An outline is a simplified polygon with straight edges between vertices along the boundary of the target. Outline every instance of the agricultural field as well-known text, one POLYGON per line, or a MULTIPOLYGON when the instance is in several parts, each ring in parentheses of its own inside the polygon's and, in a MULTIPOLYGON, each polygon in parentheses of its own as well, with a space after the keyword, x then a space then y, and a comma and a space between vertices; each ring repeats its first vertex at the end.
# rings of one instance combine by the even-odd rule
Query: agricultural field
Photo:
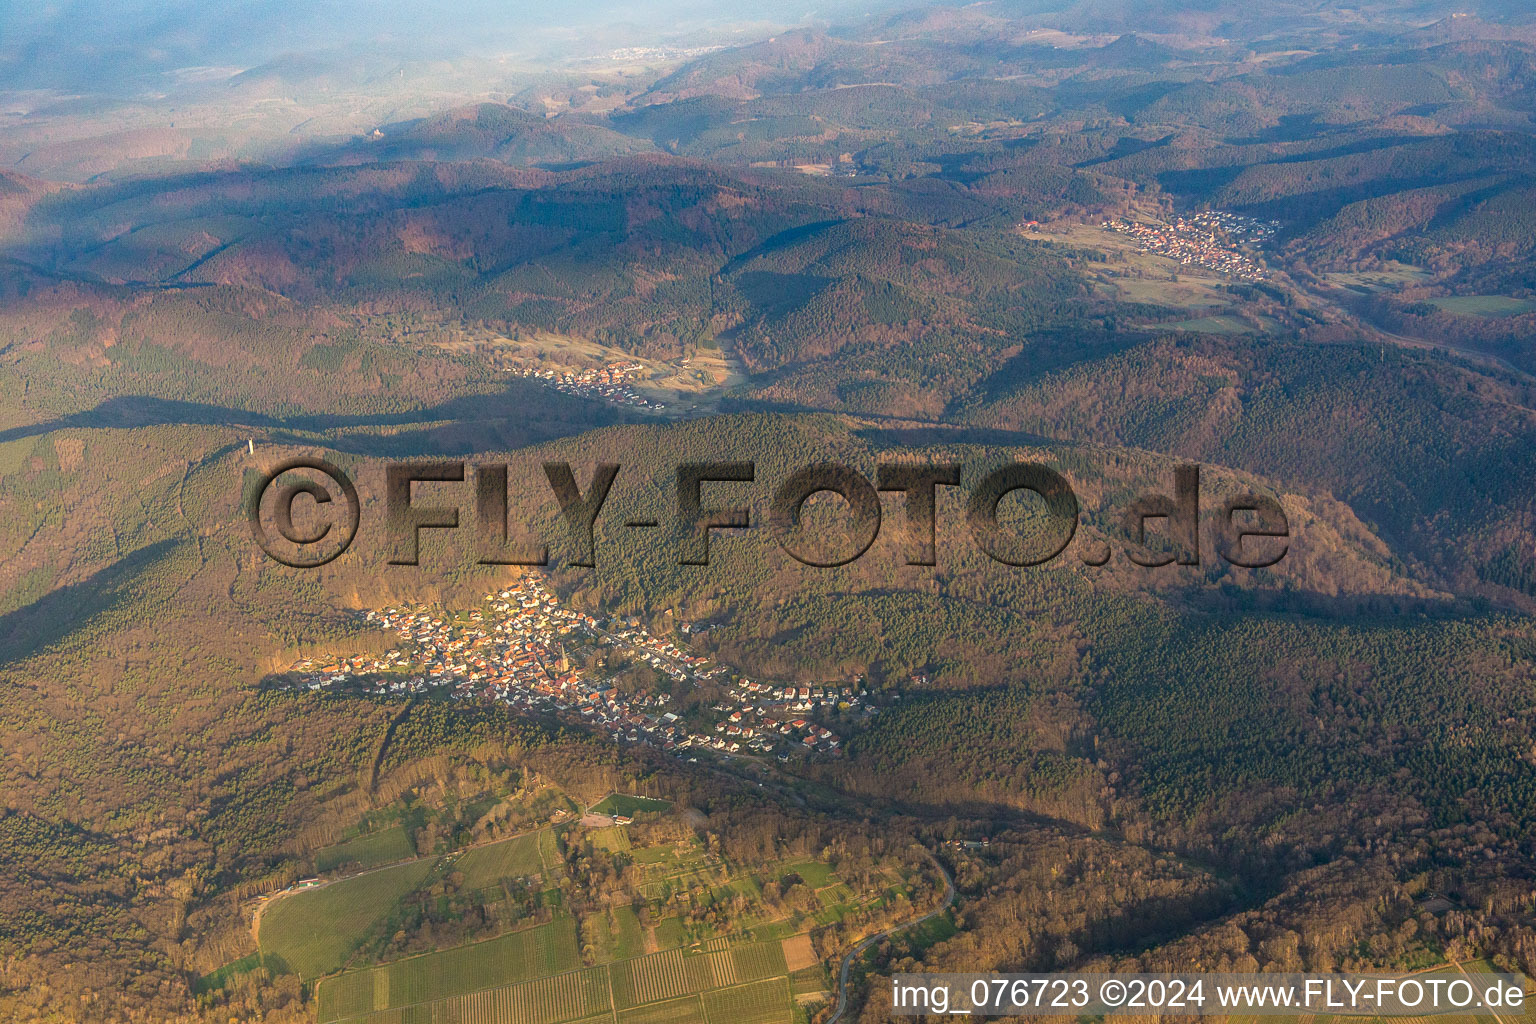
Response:
POLYGON ((530 1021, 551 1024, 613 1013, 619 1021, 655 1024, 788 1024, 792 1018, 791 981, 780 943, 752 943, 732 946, 719 939, 706 951, 671 950, 593 967, 580 967, 572 922, 563 920, 492 940, 327 979, 319 986, 319 1023, 393 1024, 407 1020, 438 1024, 492 1024, 504 1021, 530 1021), (492 979, 513 979, 484 987, 492 979))
POLYGON ((718 988, 724 988, 788 975, 780 943, 752 943, 729 947, 722 940, 717 949, 693 954, 678 948, 611 964, 610 970, 615 1008, 623 1009, 718 988))
POLYGON ((537 833, 540 854, 542 861, 549 871, 559 871, 564 861, 559 847, 559 836, 553 829, 545 829, 537 833))
POLYGON ((654 934, 658 949, 670 948, 682 945, 685 940, 685 933, 683 923, 679 917, 667 917, 655 925, 654 934))
POLYGON ((1433 275, 1424 268, 1390 260, 1375 270, 1327 273, 1324 277, 1331 284, 1341 285, 1360 292, 1397 291, 1406 286, 1425 283, 1432 279, 1433 275))
POLYGON ((672 806, 669 801, 623 794, 611 794, 591 808, 592 813, 633 816, 636 812, 651 812, 664 811, 672 806))
POLYGON ((706 1017, 711 1023, 728 1021, 732 1024, 778 1024, 791 1018, 790 989, 786 978, 775 978, 750 984, 706 993, 704 999, 706 1017))
POLYGON ((679 999, 656 1003, 619 1012, 617 1018, 620 1024, 691 1024, 703 1020, 703 1005, 700 997, 691 995, 679 999))
POLYGON ((1029 231, 1025 237, 1045 237, 1055 242, 1104 254, 1104 261, 1088 264, 1083 268, 1094 284, 1095 292, 1107 298, 1129 303, 1148 303, 1176 309, 1204 312, 1219 311, 1233 306, 1233 296, 1226 289, 1228 282, 1223 275, 1196 267, 1186 266, 1153 252, 1139 252, 1136 243, 1127 236, 1094 224, 1075 224, 1047 232, 1029 231))
POLYGON ((1175 330, 1199 333, 1227 335, 1250 333, 1262 329, 1235 316, 1227 315, 1214 315, 1170 323, 1154 325, 1158 329, 1175 330))
MULTIPOLYGON (((541 851, 541 833, 531 833, 509 839, 472 848, 461 855, 454 863, 453 869, 463 874, 466 886, 476 889, 488 888, 498 885, 501 880, 540 876, 548 880, 558 877, 558 868, 546 864, 541 851)), ((556 858, 554 865, 561 862, 556 858)))
POLYGON ((628 904, 613 908, 612 913, 613 946, 616 959, 626 959, 636 957, 645 953, 645 934, 634 908, 628 904))
MULTIPOLYGON (((596 1019, 661 1024, 792 1024, 798 1007, 823 1000, 830 984, 804 930, 818 923, 837 920, 873 895, 858 895, 824 863, 804 858, 736 870, 692 837, 634 848, 628 826, 605 826, 584 832, 593 846, 639 867, 650 900, 646 926, 635 906, 622 901, 576 908, 577 917, 556 907, 554 920, 486 939, 322 978, 316 988, 320 1024, 470 1024, 515 1021, 555 1024, 596 1019), (819 909, 793 911, 769 900, 764 887, 792 876, 815 894, 819 909)), ((447 879, 462 874, 461 891, 479 893, 499 887, 501 880, 541 875, 547 880, 562 863, 556 830, 547 829, 471 848, 457 858, 442 861, 447 879)), ((344 964, 343 952, 331 950, 328 961, 309 954, 310 979, 316 963, 344 964)), ((621 801, 615 811, 645 810, 641 805, 621 801)), ((343 888, 374 875, 363 875, 334 887, 343 888)))
POLYGON ((811 937, 807 934, 801 934, 783 940, 781 946, 788 970, 793 974, 812 968, 819 969, 819 963, 815 955, 811 937))
POLYGON ((645 865, 661 865, 676 861, 678 854, 676 848, 663 845, 632 849, 632 858, 635 863, 645 865))
POLYGON ((642 893, 647 899, 665 900, 677 894, 699 890, 711 890, 716 884, 721 867, 715 863, 702 857, 695 859, 686 859, 679 863, 656 868, 647 864, 645 876, 646 880, 642 885, 642 893))
POLYGON ((314 858, 315 870, 325 872, 342 867, 369 868, 414 858, 415 852, 403 826, 396 826, 318 850, 314 858))
POLYGON ((773 941, 788 940, 798 933, 807 926, 804 917, 800 914, 790 919, 750 925, 750 933, 756 941, 773 941))
MULTIPOLYGON (((732 915, 737 927, 750 932, 759 940, 788 938, 815 924, 823 925, 838 921, 858 906, 896 894, 893 888, 881 896, 859 896, 823 863, 800 859, 753 870, 737 870, 708 854, 701 846, 682 844, 634 849, 630 854, 634 861, 644 867, 642 894, 653 901, 683 898, 695 906, 729 904, 744 898, 746 908, 735 902, 732 915), (797 911, 786 917, 764 905, 763 885, 794 876, 815 893, 819 907, 808 915, 797 911)), ((707 939, 716 933, 706 925, 687 928, 668 919, 657 925, 673 931, 687 931, 691 940, 707 939)), ((657 940, 660 948, 681 943, 657 940)))
POLYGON ((814 861, 798 861, 782 865, 775 873, 781 878, 790 874, 798 875, 808 887, 818 890, 834 883, 836 879, 828 865, 814 861))
POLYGON ((1427 300, 1443 311, 1458 315, 1495 318, 1518 315, 1536 310, 1536 300, 1524 299, 1501 295, 1476 295, 1439 298, 1427 300))
POLYGON ((631 844, 627 832, 623 826, 611 826, 594 830, 589 836, 594 846, 612 853, 628 853, 631 849, 631 844))
MULTIPOLYGON (((600 968, 590 968, 517 985, 505 986, 430 1004, 431 1020, 459 1021, 465 1024, 496 1024, 503 1021, 526 1021, 549 1022, 577 1019, 608 1019, 609 1005, 605 972, 600 968)), ((419 1020, 422 1016, 419 1007, 416 1016, 419 1020)))
POLYGON ((838 883, 816 890, 816 894, 823 907, 830 907, 835 905, 853 902, 854 894, 846 884, 838 883))
POLYGON ((379 1010, 399 1008, 470 994, 497 985, 510 989, 516 984, 567 973, 581 966, 573 921, 565 917, 544 925, 510 933, 486 941, 464 945, 326 979, 318 988, 319 1018, 322 1024, 379 1010))
POLYGON ((373 929, 386 918, 402 897, 419 886, 437 865, 437 858, 427 858, 366 873, 317 888, 278 898, 265 908, 260 919, 258 942, 263 956, 287 965, 306 982, 339 969, 373 929))
POLYGON ((793 972, 790 976, 791 991, 796 998, 821 996, 831 992, 831 981, 826 971, 820 965, 793 972))
POLYGON ((951 914, 945 913, 930 918, 911 928, 904 930, 902 934, 903 941, 916 949, 925 949, 954 936, 959 930, 951 914))

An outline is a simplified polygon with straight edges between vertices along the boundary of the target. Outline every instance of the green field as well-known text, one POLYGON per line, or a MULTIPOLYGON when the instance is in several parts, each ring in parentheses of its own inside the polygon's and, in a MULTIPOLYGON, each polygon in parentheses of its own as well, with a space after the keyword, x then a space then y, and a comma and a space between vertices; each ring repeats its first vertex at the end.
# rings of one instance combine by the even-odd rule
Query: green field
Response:
POLYGON ((345 865, 354 865, 361 868, 369 868, 412 858, 416 854, 402 825, 384 830, 316 851, 314 863, 316 871, 326 872, 345 865))
POLYGON ((1202 333, 1229 335, 1252 333, 1257 329, 1235 317, 1223 315, 1217 315, 1186 320, 1173 323, 1153 325, 1154 328, 1202 333))
POLYGON ((778 941, 789 938, 804 929, 805 915, 797 914, 790 919, 754 925, 751 930, 752 937, 758 941, 778 941))
POLYGON ((1427 300, 1443 311, 1462 316, 1503 317, 1518 315, 1536 310, 1536 300, 1524 299, 1501 295, 1476 295, 1448 297, 1427 300))
POLYGON ((1331 272, 1323 275, 1329 283, 1342 285, 1362 292, 1385 291, 1397 291, 1408 285, 1424 283, 1434 276, 1425 268, 1390 260, 1377 269, 1352 272, 1331 272))
POLYGON ((678 917, 667 917, 655 925, 655 933, 658 947, 662 949, 670 948, 682 945, 686 936, 682 920, 678 917))
POLYGON ((540 833, 531 833, 498 842, 476 847, 462 854, 454 864, 454 870, 463 873, 467 887, 478 889, 498 885, 503 878, 520 878, 536 875, 544 875, 546 870, 540 850, 540 833))
POLYGON ((261 952, 255 952, 225 965, 203 976, 193 983, 193 992, 199 994, 215 990, 222 987, 233 978, 257 969, 262 966, 261 952))
POLYGON ((776 873, 779 878, 792 873, 798 875, 809 888, 821 889, 837 881, 828 865, 813 861, 802 861, 782 865, 776 873))
POLYGON ((729 894, 738 894, 746 896, 754 900, 760 899, 762 895, 761 886, 753 876, 748 874, 733 878, 717 890, 717 897, 729 894))
POLYGON ((944 913, 928 919, 917 925, 902 932, 901 937, 903 941, 918 949, 925 949, 939 942, 951 938, 958 932, 958 928, 950 914, 944 913))
POLYGON ((631 846, 627 831, 623 826, 610 826, 594 830, 589 836, 594 846, 615 853, 623 853, 631 850, 631 846))
POLYGON ((642 955, 645 951, 644 932, 633 906, 624 905, 616 908, 612 911, 615 958, 628 959, 642 955))
POLYGON ((540 853, 547 874, 551 877, 558 877, 563 871, 564 860, 560 848, 558 834, 555 829, 546 829, 537 833, 540 853))
POLYGON ((262 914, 258 943, 264 955, 279 958, 307 981, 338 970, 371 930, 383 920, 402 897, 422 883, 436 863, 436 859, 425 859, 362 874, 307 892, 301 892, 275 900, 262 914))
POLYGON ((596 813, 612 815, 632 815, 638 812, 651 812, 665 810, 672 806, 669 801, 622 794, 611 794, 590 809, 596 813))

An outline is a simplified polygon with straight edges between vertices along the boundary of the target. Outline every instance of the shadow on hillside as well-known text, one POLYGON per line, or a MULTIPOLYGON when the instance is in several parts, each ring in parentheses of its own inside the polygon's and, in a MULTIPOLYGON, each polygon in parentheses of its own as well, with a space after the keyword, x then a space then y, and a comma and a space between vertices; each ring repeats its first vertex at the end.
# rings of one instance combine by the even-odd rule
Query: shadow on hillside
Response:
POLYGON ((120 598, 122 588, 135 576, 171 550, 177 542, 173 539, 166 539, 137 550, 85 579, 56 589, 34 602, 0 616, 0 664, 18 660, 61 640, 85 621, 112 607, 120 598))
POLYGON ((344 414, 302 414, 284 419, 281 424, 285 428, 320 432, 330 430, 496 420, 553 418, 585 422, 593 426, 619 421, 624 412, 619 408, 600 401, 564 394, 539 383, 513 379, 500 391, 461 395, 432 406, 388 413, 344 414))
POLYGON ((0 431, 0 443, 72 428, 119 429, 174 425, 239 427, 259 431, 262 440, 321 445, 356 454, 445 455, 525 445, 633 420, 638 416, 600 402, 565 395, 534 384, 514 380, 504 391, 462 396, 425 408, 378 414, 308 414, 279 418, 235 408, 141 395, 111 397, 91 409, 50 420, 0 431), (332 437, 325 435, 335 431, 359 431, 332 437), (365 433, 370 427, 388 432, 376 434, 365 433), (402 427, 419 429, 396 432, 402 427))
POLYGON ((70 428, 130 428, 176 424, 191 425, 278 427, 281 421, 260 414, 201 403, 132 395, 111 397, 93 408, 52 420, 0 431, 0 443, 49 433, 55 430, 70 428))

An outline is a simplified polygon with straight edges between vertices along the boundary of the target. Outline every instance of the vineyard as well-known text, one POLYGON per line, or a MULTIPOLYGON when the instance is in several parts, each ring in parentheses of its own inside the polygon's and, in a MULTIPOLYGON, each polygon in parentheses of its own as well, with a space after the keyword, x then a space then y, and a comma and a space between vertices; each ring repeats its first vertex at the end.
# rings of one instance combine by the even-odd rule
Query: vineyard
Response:
POLYGON ((700 952, 673 949, 593 967, 580 967, 573 922, 562 919, 494 939, 327 979, 318 987, 319 1021, 324 1024, 346 1021, 358 1024, 558 1024, 613 1013, 625 1024, 737 1024, 787 1024, 791 1018, 790 980, 782 945, 778 941, 734 945, 718 938, 700 952))
POLYGON ((457 947, 327 979, 318 987, 319 1019, 323 1023, 379 1010, 400 1008, 470 994, 501 984, 495 991, 510 999, 536 999, 541 989, 511 983, 528 982, 570 972, 580 965, 574 926, 568 918, 511 933, 486 941, 457 947))

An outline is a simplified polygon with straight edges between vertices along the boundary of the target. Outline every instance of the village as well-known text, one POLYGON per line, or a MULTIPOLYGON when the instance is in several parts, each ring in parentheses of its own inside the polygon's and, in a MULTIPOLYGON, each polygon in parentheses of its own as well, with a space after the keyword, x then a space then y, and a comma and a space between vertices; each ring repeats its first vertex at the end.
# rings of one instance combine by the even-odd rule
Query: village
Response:
POLYGON ((1116 219, 1104 221, 1102 227, 1130 236, 1138 241, 1138 252, 1154 254, 1175 260, 1182 266, 1194 266, 1250 281, 1264 280, 1270 275, 1257 262, 1240 250, 1239 245, 1255 245, 1272 236, 1278 224, 1224 211, 1212 210, 1177 218, 1170 223, 1154 224, 1116 219))
POLYGON ((659 411, 665 409, 665 404, 642 397, 630 384, 645 369, 639 362, 628 361, 607 364, 601 367, 562 372, 529 366, 512 369, 517 375, 540 381, 564 393, 643 409, 659 411))
MULTIPOLYGON (((701 751, 748 755, 773 755, 783 762, 795 755, 838 755, 843 739, 814 718, 831 714, 865 716, 877 713, 866 691, 853 685, 799 686, 747 679, 691 651, 686 641, 655 636, 632 617, 601 618, 562 607, 540 576, 532 575, 485 598, 487 609, 458 614, 391 607, 365 613, 367 623, 396 633, 405 643, 381 656, 348 657, 320 665, 307 657, 291 666, 287 688, 355 693, 394 698, 435 693, 452 700, 493 702, 531 713, 547 713, 600 730, 617 741, 648 744, 692 760, 701 751), (610 655, 644 663, 673 681, 672 693, 659 688, 622 691, 606 667, 610 655), (677 696, 708 682, 722 695, 707 706, 696 702, 685 723, 677 696)), ((698 634, 708 627, 680 626, 679 633, 698 634)))

